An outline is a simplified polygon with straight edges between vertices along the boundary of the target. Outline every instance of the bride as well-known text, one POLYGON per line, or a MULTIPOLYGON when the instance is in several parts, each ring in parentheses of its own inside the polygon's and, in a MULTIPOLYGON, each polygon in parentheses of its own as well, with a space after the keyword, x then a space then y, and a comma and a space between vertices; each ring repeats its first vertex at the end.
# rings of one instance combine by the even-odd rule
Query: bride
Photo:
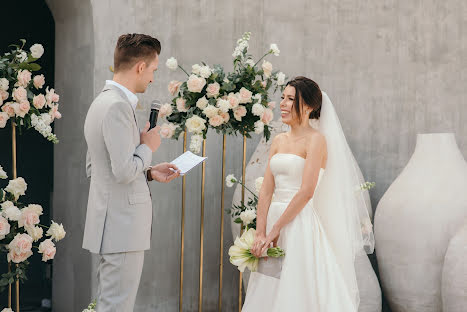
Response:
POLYGON ((359 186, 363 182, 360 178, 353 155, 348 145, 331 101, 315 82, 305 77, 298 77, 288 82, 284 91, 280 105, 282 121, 290 127, 289 131, 276 136, 271 145, 269 159, 259 197, 257 213, 257 232, 251 253, 259 257, 271 244, 284 248, 285 252, 279 279, 256 271, 251 273, 244 305, 242 311, 270 311, 357 312, 359 303, 359 295, 354 265, 355 257, 363 248, 368 253, 373 253, 374 241, 372 230, 368 230, 368 213, 365 201, 359 186), (362 232, 362 223, 366 224, 362 232))

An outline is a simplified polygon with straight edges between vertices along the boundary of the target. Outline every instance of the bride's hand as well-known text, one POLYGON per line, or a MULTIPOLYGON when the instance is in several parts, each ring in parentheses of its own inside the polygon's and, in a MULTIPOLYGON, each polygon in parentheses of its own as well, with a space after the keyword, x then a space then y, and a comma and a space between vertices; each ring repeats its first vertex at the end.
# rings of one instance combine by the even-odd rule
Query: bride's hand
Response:
POLYGON ((260 255, 267 251, 268 247, 269 249, 272 242, 275 247, 277 245, 277 241, 279 237, 280 233, 280 229, 279 229, 275 226, 274 225, 270 232, 267 236, 264 244, 261 250, 260 255))
POLYGON ((255 257, 259 258, 261 254, 261 250, 266 240, 265 234, 263 233, 259 233, 257 232, 255 236, 255 237, 254 241, 252 245, 251 252, 255 257))

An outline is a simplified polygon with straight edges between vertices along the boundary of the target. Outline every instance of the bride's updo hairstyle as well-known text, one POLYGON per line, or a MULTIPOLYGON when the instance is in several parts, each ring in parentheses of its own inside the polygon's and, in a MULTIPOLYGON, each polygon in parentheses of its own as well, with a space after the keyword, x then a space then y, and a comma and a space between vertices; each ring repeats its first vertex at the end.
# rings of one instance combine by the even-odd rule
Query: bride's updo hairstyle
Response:
POLYGON ((296 92, 294 100, 294 106, 299 119, 301 122, 302 109, 302 105, 312 108, 312 111, 309 117, 311 119, 319 119, 322 102, 322 93, 317 83, 310 79, 302 76, 299 76, 294 79, 289 81, 286 86, 290 86, 294 87, 296 92))

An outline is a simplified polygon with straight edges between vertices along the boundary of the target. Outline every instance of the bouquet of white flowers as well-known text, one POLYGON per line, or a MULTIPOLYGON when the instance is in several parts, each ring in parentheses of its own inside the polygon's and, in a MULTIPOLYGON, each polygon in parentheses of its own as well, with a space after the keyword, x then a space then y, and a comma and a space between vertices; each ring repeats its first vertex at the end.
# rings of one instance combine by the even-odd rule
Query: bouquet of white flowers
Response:
MULTIPOLYGON (((230 261, 233 265, 237 266, 240 272, 244 272, 245 268, 247 268, 254 273, 258 267, 259 259, 251 253, 251 249, 253 244, 256 233, 256 229, 250 228, 239 238, 239 237, 236 238, 233 246, 231 246, 228 253, 230 257, 230 261)), ((284 256, 285 252, 279 247, 273 247, 268 249, 262 257, 271 257, 276 258, 284 256)))
POLYGON ((21 133, 22 129, 28 129, 33 128, 50 141, 54 143, 58 143, 57 137, 53 134, 51 125, 55 119, 61 118, 61 114, 58 110, 59 95, 52 88, 46 87, 44 94, 39 91, 44 90, 45 78, 42 74, 33 76, 32 73, 40 70, 41 66, 35 62, 44 54, 44 47, 40 44, 35 44, 31 46, 29 52, 23 50, 26 40, 21 39, 22 45, 11 45, 14 49, 0 57, 0 128, 4 128, 8 121, 14 122, 21 133))
MULTIPOLYGON (((42 255, 42 261, 47 262, 55 257, 56 249, 54 242, 59 241, 65 237, 66 233, 62 225, 54 222, 49 227, 40 224, 40 217, 43 213, 42 206, 35 204, 31 204, 27 205, 18 201, 20 196, 24 195, 28 185, 22 177, 19 177, 10 181, 4 189, 0 188, 0 252, 6 253, 7 261, 18 264, 18 266, 12 266, 13 270, 11 272, 2 274, 0 280, 0 291, 17 279, 24 281, 26 278, 26 269, 29 263, 27 260, 33 253, 33 248, 37 248, 38 252, 42 255), (33 246, 35 242, 38 246, 33 246), (49 237, 46 240, 44 236, 49 237)), ((7 174, 0 165, 0 179, 8 179, 7 174)))
POLYGON ((178 139, 181 133, 186 129, 193 134, 191 139, 190 148, 194 153, 199 153, 202 140, 206 135, 208 128, 214 128, 218 133, 229 134, 240 134, 249 137, 251 132, 264 135, 268 141, 270 134, 269 125, 273 118, 273 110, 276 103, 269 101, 269 90, 274 86, 274 92, 278 89, 283 90, 286 77, 282 72, 274 71, 271 63, 265 60, 260 64, 262 59, 271 54, 278 56, 280 52, 276 44, 271 44, 270 48, 256 63, 248 52, 250 33, 246 32, 237 42, 237 46, 233 54, 233 72, 227 74, 220 65, 209 66, 205 63, 192 65, 191 74, 181 67, 176 59, 172 57, 166 61, 166 66, 173 71, 179 68, 185 72, 188 78, 185 82, 171 81, 168 87, 169 92, 174 96, 171 102, 163 105, 160 110, 159 115, 168 121, 161 126, 161 135, 166 138, 178 139))

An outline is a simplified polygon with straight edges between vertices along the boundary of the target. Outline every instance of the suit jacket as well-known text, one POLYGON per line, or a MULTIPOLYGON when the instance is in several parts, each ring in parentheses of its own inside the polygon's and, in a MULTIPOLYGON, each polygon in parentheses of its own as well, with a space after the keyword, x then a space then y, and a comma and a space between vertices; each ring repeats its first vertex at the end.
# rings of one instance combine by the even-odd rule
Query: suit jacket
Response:
POLYGON ((91 105, 87 114, 84 127, 84 133, 88 148, 86 166, 87 176, 91 178, 83 242, 83 247, 94 253, 110 253, 138 251, 149 249, 152 223, 152 203, 149 189, 146 178, 146 172, 152 160, 152 151, 146 144, 140 144, 140 134, 133 109, 128 99, 122 90, 115 86, 107 84, 91 105))

